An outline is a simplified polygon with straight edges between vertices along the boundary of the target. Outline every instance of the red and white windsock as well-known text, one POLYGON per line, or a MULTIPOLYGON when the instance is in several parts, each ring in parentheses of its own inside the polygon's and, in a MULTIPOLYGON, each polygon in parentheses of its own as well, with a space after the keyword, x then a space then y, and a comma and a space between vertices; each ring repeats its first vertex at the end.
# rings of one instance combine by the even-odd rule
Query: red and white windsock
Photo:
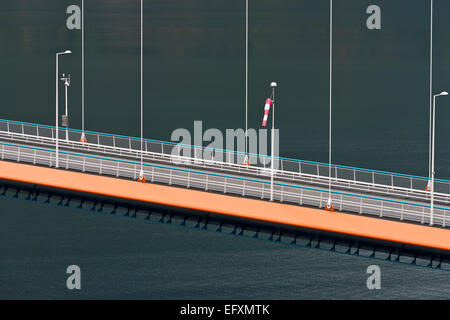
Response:
POLYGON ((271 104, 272 102, 270 98, 267 98, 266 101, 265 105, 264 114, 262 125, 264 127, 266 127, 271 104))

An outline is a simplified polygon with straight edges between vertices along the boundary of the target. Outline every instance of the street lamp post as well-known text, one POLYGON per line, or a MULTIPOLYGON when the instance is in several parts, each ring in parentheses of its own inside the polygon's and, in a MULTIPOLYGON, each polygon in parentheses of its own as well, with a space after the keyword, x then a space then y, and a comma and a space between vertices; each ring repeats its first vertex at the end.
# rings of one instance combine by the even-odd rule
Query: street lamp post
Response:
POLYGON ((270 85, 272 89, 272 109, 273 107, 272 114, 272 120, 271 141, 271 178, 270 197, 270 201, 273 201, 273 193, 274 173, 274 164, 275 160, 274 153, 274 148, 275 138, 274 140, 275 130, 274 124, 275 118, 275 88, 277 87, 277 83, 273 81, 270 85))
POLYGON ((449 93, 444 91, 439 94, 433 96, 433 105, 432 126, 432 134, 431 165, 431 187, 430 185, 431 193, 430 218, 430 226, 432 226, 434 222, 433 220, 434 216, 434 192, 435 164, 435 126, 436 116, 435 118, 436 110, 435 112, 436 97, 441 96, 445 96, 449 93))
POLYGON ((61 79, 60 80, 64 82, 65 90, 65 114, 63 118, 63 121, 62 126, 66 127, 66 141, 68 141, 68 120, 69 122, 68 115, 68 89, 70 85, 70 74, 67 76, 64 75, 66 74, 63 74, 61 79))
POLYGON ((56 103, 55 107, 56 111, 55 110, 56 122, 55 130, 56 146, 56 151, 55 168, 58 168, 59 164, 59 152, 58 154, 59 148, 59 142, 58 144, 59 135, 58 130, 59 132, 59 116, 58 112, 59 108, 59 95, 58 88, 59 60, 59 55, 69 54, 73 53, 69 50, 65 50, 67 51, 56 53, 56 103))

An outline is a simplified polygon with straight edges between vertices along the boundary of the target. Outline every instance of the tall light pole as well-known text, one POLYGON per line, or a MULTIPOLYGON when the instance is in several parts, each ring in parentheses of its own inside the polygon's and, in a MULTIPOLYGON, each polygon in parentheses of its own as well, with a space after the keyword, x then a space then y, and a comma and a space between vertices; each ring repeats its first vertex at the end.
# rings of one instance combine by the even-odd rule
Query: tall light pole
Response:
POLYGON ((84 49, 85 45, 84 33, 85 25, 84 20, 85 22, 84 5, 84 0, 82 0, 82 113, 82 133, 80 139, 80 141, 84 143, 87 142, 84 131, 85 129, 85 114, 84 116, 85 110, 85 47, 84 49))
POLYGON ((59 76, 58 78, 59 70, 59 55, 69 54, 73 53, 69 50, 65 50, 67 51, 56 53, 56 103, 55 107, 56 111, 55 110, 56 122, 55 131, 56 131, 55 135, 56 141, 56 155, 55 168, 58 168, 59 164, 59 142, 58 144, 59 135, 58 130, 59 132, 59 116, 58 112, 59 108, 59 97, 58 86, 58 82, 59 76))
POLYGON ((436 116, 435 118, 436 110, 435 112, 436 97, 441 96, 445 96, 449 93, 444 91, 439 94, 433 96, 433 105, 432 126, 432 146, 431 167, 431 190, 430 221, 430 226, 432 226, 434 221, 433 222, 434 214, 434 192, 435 164, 435 126, 436 116))
POLYGON ((329 49, 330 50, 329 57, 329 195, 325 209, 329 211, 334 211, 334 207, 332 203, 331 196, 331 185, 332 163, 332 68, 333 46, 333 0, 330 0, 330 29, 329 42, 330 40, 329 49))
POLYGON ((65 114, 63 117, 63 121, 62 126, 66 127, 66 141, 68 141, 68 120, 69 122, 68 113, 68 89, 70 85, 70 74, 67 76, 64 75, 66 74, 63 74, 61 79, 60 80, 64 82, 65 90, 65 114))
POLYGON ((429 100, 429 107, 430 105, 429 112, 429 179, 426 191, 431 191, 431 187, 430 183, 431 177, 431 153, 432 145, 431 147, 432 141, 432 115, 433 87, 433 14, 433 0, 430 0, 430 77, 429 81, 430 81, 429 89, 430 93, 429 100))
POLYGON ((140 107, 140 116, 141 138, 141 152, 140 167, 140 171, 138 179, 138 181, 142 182, 146 181, 143 170, 143 0, 141 0, 141 25, 140 54, 140 107))
POLYGON ((277 83, 273 81, 270 85, 272 89, 272 104, 273 108, 272 113, 272 120, 271 141, 271 178, 270 197, 270 201, 273 201, 273 193, 274 173, 274 164, 275 160, 274 153, 274 148, 275 138, 274 140, 275 130, 274 124, 275 118, 275 88, 277 87, 277 83))

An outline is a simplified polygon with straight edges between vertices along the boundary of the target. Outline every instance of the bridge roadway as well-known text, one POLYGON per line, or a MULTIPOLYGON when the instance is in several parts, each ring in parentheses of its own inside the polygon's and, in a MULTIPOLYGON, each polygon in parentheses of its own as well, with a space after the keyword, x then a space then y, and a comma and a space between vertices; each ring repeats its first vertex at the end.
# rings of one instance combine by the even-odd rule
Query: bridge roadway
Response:
MULTIPOLYGON (((288 205, 276 202, 269 202, 245 198, 205 192, 150 183, 145 183, 65 170, 58 170, 51 168, 8 161, 0 161, 0 179, 9 180, 58 188, 138 201, 196 210, 204 212, 214 212, 224 215, 310 229, 384 241, 391 243, 401 244, 400 251, 404 245, 438 250, 436 257, 440 266, 442 258, 450 251, 450 230, 443 228, 435 228, 414 224, 336 212, 332 212, 301 206, 288 205)), ((430 266, 435 256, 432 252, 430 266)))
MULTIPOLYGON (((167 154, 143 151, 143 161, 148 164, 175 166, 181 168, 190 168, 211 174, 218 173, 224 174, 234 177, 245 177, 270 182, 270 170, 262 167, 256 167, 195 158, 179 157, 167 154)), ((401 200, 425 205, 430 203, 430 195, 428 191, 410 188, 383 185, 378 184, 332 177, 331 186, 334 191, 349 192, 355 195, 381 197, 392 200, 401 200)), ((103 156, 113 159, 135 161, 140 161, 141 154, 140 150, 115 147, 104 144, 83 143, 76 141, 60 139, 59 144, 60 151, 84 153, 92 155, 103 156)), ((301 187, 328 188, 330 179, 326 176, 292 172, 280 170, 275 170, 274 177, 275 181, 301 187)), ((55 140, 49 137, 37 137, 23 134, 0 131, 0 142, 12 143, 23 146, 55 149, 55 140)), ((435 204, 450 209, 450 194, 435 192, 435 204)), ((65 132, 60 133, 63 137, 65 132)))
MULTIPOLYGON (((195 188, 201 179, 205 180, 196 187, 210 191, 219 191, 247 196, 266 198, 270 187, 267 169, 198 159, 188 159, 183 163, 176 163, 180 158, 167 154, 151 152, 144 152, 144 160, 147 179, 157 182, 160 176, 159 182, 178 185, 184 184, 176 181, 184 178, 187 182, 184 186, 195 188), (149 167, 152 171, 150 179, 149 167), (163 172, 169 170, 169 174, 163 172), (205 176, 200 178, 194 176, 205 176)), ((426 195, 426 191, 376 185, 369 188, 363 184, 341 179, 333 179, 333 190, 332 197, 336 208, 343 211, 363 213, 424 223, 429 222, 428 199, 419 195, 426 195), (351 190, 351 194, 343 192, 351 190)), ((96 144, 60 140, 60 168, 77 168, 87 172, 90 168, 80 167, 75 158, 86 154, 90 159, 101 159, 98 165, 100 174, 105 174, 109 169, 111 174, 111 165, 102 170, 105 163, 116 163, 126 167, 129 175, 121 173, 125 168, 117 169, 116 176, 136 179, 136 172, 139 168, 140 151, 136 150, 96 144)), ((322 207, 328 198, 327 186, 329 180, 325 177, 280 171, 276 173, 275 199, 282 202, 295 202, 299 204, 322 207)), ((28 151, 28 162, 39 163, 35 156, 45 158, 49 165, 54 165, 54 156, 55 140, 51 138, 36 137, 23 134, 0 132, 0 141, 2 141, 2 159, 19 160, 23 162, 28 151), (30 149, 35 153, 32 158, 30 149), (23 159, 19 159, 22 154, 23 159)), ((448 194, 437 194, 437 200, 436 219, 443 227, 450 223, 450 208, 448 204, 448 194)))

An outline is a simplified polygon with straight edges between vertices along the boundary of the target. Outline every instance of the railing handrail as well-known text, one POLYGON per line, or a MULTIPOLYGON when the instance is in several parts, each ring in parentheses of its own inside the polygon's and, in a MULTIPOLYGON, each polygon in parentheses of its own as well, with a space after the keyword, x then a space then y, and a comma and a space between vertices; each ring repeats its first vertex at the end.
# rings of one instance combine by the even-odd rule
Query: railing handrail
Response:
MULTIPOLYGON (((220 174, 180 168, 158 165, 143 163, 144 166, 180 171, 184 172, 195 173, 226 178, 244 181, 255 182, 259 183, 270 184, 270 182, 266 181, 241 177, 231 176, 220 174)), ((396 200, 374 197, 343 192, 335 191, 331 191, 332 194, 336 194, 366 199, 382 201, 400 204, 416 206, 417 207, 429 208, 432 206, 422 204, 407 202, 396 200)), ((59 151, 60 154, 64 154, 82 157, 125 163, 136 165, 140 165, 140 162, 102 157, 63 151, 59 151)), ((329 193, 329 190, 307 187, 291 185, 282 183, 274 182, 274 185, 287 187, 320 192, 329 193)), ((55 149, 50 149, 6 143, 0 142, 0 145, 13 146, 13 147, 37 150, 56 153, 55 149)), ((434 206, 434 208, 446 211, 450 211, 450 208, 438 207, 440 206, 434 206)))
MULTIPOLYGON (((334 164, 330 167, 337 168, 348 169, 352 170, 396 176, 419 179, 427 181, 430 178, 426 177, 406 174, 393 172, 370 169, 334 164)), ((142 141, 152 142, 170 145, 177 145, 185 147, 203 149, 227 153, 240 154, 245 155, 245 152, 231 150, 184 144, 180 143, 159 140, 143 138, 142 141)), ((133 140, 140 142, 140 138, 128 136, 85 130, 61 127, 58 130, 66 130, 74 132, 93 134, 103 136, 115 137, 133 140)), ((296 159, 276 156, 275 159, 315 165, 321 165, 319 166, 329 167, 328 163, 296 159)), ((12 120, 0 119, 0 121, 19 124, 55 129, 55 126, 31 123, 12 120)), ((252 153, 247 153, 247 155, 255 157, 263 157, 268 159, 272 156, 252 153)), ((450 180, 440 179, 434 179, 438 182, 442 182, 450 184, 450 180)))

